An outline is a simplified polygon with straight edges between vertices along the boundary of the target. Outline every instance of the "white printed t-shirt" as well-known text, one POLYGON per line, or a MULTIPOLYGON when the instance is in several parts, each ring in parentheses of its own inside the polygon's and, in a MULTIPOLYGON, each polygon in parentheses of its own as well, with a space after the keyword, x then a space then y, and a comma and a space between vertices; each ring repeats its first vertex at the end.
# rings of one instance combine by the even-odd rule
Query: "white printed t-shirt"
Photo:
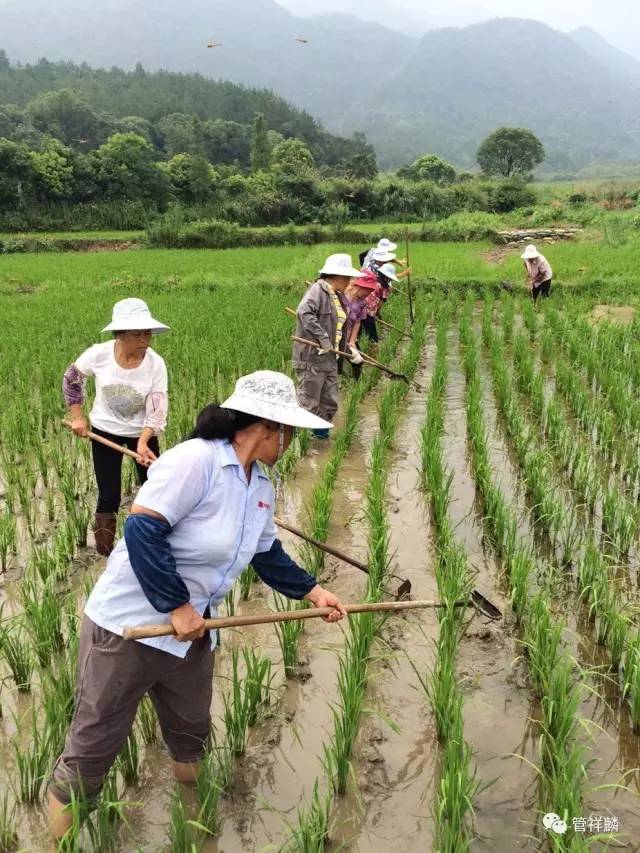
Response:
MULTIPOLYGON (((172 447, 150 466, 147 480, 137 494, 136 503, 160 513, 173 528, 167 538, 176 562, 176 567, 189 592, 191 604, 201 615, 209 605, 212 617, 216 616, 216 609, 255 554, 269 551, 278 535, 274 522, 274 491, 270 480, 257 464, 253 464, 249 483, 230 441, 193 439, 172 447)), ((95 624, 121 636, 125 627, 170 623, 170 614, 157 612, 145 595, 130 563, 126 542, 123 537, 109 557, 106 569, 97 582, 86 604, 85 613, 95 624)), ((161 637, 138 641, 180 657, 186 656, 190 643, 180 643, 173 637, 161 637)), ((215 644, 215 632, 210 632, 212 648, 215 644)))
POLYGON ((141 434, 145 421, 147 397, 157 391, 166 395, 168 383, 166 366, 163 358, 150 348, 146 350, 144 359, 138 367, 131 369, 122 368, 115 359, 115 339, 90 347, 73 363, 84 376, 94 377, 96 390, 94 403, 89 416, 93 427, 117 436, 136 437, 141 434))

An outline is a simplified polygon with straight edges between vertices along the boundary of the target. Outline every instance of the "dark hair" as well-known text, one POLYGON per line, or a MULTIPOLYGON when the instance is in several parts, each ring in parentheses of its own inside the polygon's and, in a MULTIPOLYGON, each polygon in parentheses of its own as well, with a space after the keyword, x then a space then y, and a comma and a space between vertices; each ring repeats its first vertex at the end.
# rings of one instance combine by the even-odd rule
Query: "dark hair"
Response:
POLYGON ((264 418, 230 409, 222 408, 218 403, 211 403, 203 408, 197 417, 195 427, 189 437, 190 439, 199 438, 208 440, 219 439, 226 439, 233 440, 237 432, 242 430, 264 418))

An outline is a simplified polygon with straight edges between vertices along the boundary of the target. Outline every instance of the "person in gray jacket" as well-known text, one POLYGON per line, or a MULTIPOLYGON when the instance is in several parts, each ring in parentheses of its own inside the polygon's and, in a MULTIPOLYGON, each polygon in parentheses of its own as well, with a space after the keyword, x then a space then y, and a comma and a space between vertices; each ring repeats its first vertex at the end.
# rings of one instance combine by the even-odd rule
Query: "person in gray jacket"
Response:
MULTIPOLYGON (((303 408, 328 421, 332 421, 338 406, 338 368, 337 357, 332 350, 338 347, 346 315, 338 294, 343 294, 351 279, 361 277, 362 273, 353 267, 352 260, 348 254, 335 254, 328 257, 320 271, 318 280, 309 287, 297 308, 296 337, 308 340, 313 344, 294 343, 292 361, 298 380, 298 401, 303 408)), ((329 438, 329 429, 314 429, 313 434, 318 438, 329 438)), ((356 350, 353 354, 354 359, 360 357, 356 350)))

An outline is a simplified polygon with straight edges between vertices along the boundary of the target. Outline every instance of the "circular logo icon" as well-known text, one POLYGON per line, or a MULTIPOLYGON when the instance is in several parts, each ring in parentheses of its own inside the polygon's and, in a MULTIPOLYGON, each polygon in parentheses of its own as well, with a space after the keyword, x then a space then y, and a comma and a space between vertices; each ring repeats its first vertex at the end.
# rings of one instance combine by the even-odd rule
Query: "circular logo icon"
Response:
POLYGON ((552 825, 552 830, 557 834, 561 835, 567 832, 567 823, 561 819, 557 819, 552 825))
POLYGON ((548 830, 552 829, 555 822, 560 821, 559 815, 552 813, 546 813, 543 818, 543 826, 548 830))

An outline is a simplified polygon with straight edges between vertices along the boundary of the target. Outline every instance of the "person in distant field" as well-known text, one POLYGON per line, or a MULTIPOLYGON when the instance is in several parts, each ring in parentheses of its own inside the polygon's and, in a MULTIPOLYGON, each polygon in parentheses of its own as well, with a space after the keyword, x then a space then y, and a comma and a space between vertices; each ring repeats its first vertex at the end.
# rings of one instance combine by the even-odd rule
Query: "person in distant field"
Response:
MULTIPOLYGON (((362 324, 368 317, 367 297, 378 289, 378 282, 375 275, 371 272, 367 272, 360 278, 352 280, 343 294, 338 294, 346 314, 346 319, 339 348, 343 352, 350 352, 353 357, 351 361, 353 377, 358 380, 361 374, 363 360, 358 348, 358 340, 362 324)), ((342 374, 344 358, 340 356, 338 364, 338 372, 342 374)))
POLYGON ((411 273, 411 269, 406 267, 406 261, 397 258, 395 253, 397 249, 397 244, 386 238, 382 238, 375 247, 373 247, 367 251, 360 253, 359 258, 362 269, 377 272, 381 265, 392 262, 405 268, 399 273, 397 273, 398 279, 406 276, 411 273))
POLYGON ((532 244, 527 246, 521 257, 524 262, 528 279, 528 285, 530 289, 532 298, 534 302, 541 296, 547 299, 550 295, 553 272, 550 265, 546 258, 532 244))
POLYGON ((377 245, 359 254, 359 260, 362 269, 370 269, 373 261, 373 254, 377 252, 381 255, 393 255, 393 258, 389 258, 389 260, 393 260, 398 245, 387 238, 381 238, 377 245))
POLYGON ((362 329, 375 346, 379 343, 379 338, 376 321, 376 317, 380 316, 380 308, 387 300, 391 292, 391 282, 397 282, 398 278, 395 273, 395 269, 391 263, 387 263, 376 268, 375 275, 377 286, 375 290, 367 296, 366 303, 368 315, 366 319, 362 322, 362 329))
MULTIPOLYGON (((90 347, 66 369, 63 379, 63 396, 69 412, 73 433, 85 438, 90 428, 82 407, 86 398, 85 388, 87 377, 94 377, 96 393, 89 419, 93 432, 137 453, 136 471, 139 484, 146 482, 148 466, 160 455, 158 436, 165 429, 168 409, 167 372, 164 360, 149 346, 152 335, 167 331, 169 327, 154 319, 144 301, 136 298, 128 298, 115 303, 111 321, 102 331, 113 333, 113 339, 90 347)), ((98 491, 94 528, 96 548, 100 555, 108 557, 114 546, 117 513, 120 507, 122 454, 99 443, 91 442, 92 457, 98 491)))
MULTIPOLYGON (((362 278, 363 273, 354 268, 350 255, 338 253, 328 257, 320 271, 318 280, 311 284, 296 309, 297 319, 295 336, 312 342, 312 344, 301 344, 296 341, 293 346, 292 361, 298 380, 298 401, 303 408, 326 421, 332 422, 338 407, 338 367, 337 356, 332 350, 338 348, 347 316, 339 297, 349 285, 352 279, 362 278)), ((316 438, 329 439, 329 428, 317 428, 312 430, 316 438)), ((351 359, 356 362, 359 354, 351 359)))

